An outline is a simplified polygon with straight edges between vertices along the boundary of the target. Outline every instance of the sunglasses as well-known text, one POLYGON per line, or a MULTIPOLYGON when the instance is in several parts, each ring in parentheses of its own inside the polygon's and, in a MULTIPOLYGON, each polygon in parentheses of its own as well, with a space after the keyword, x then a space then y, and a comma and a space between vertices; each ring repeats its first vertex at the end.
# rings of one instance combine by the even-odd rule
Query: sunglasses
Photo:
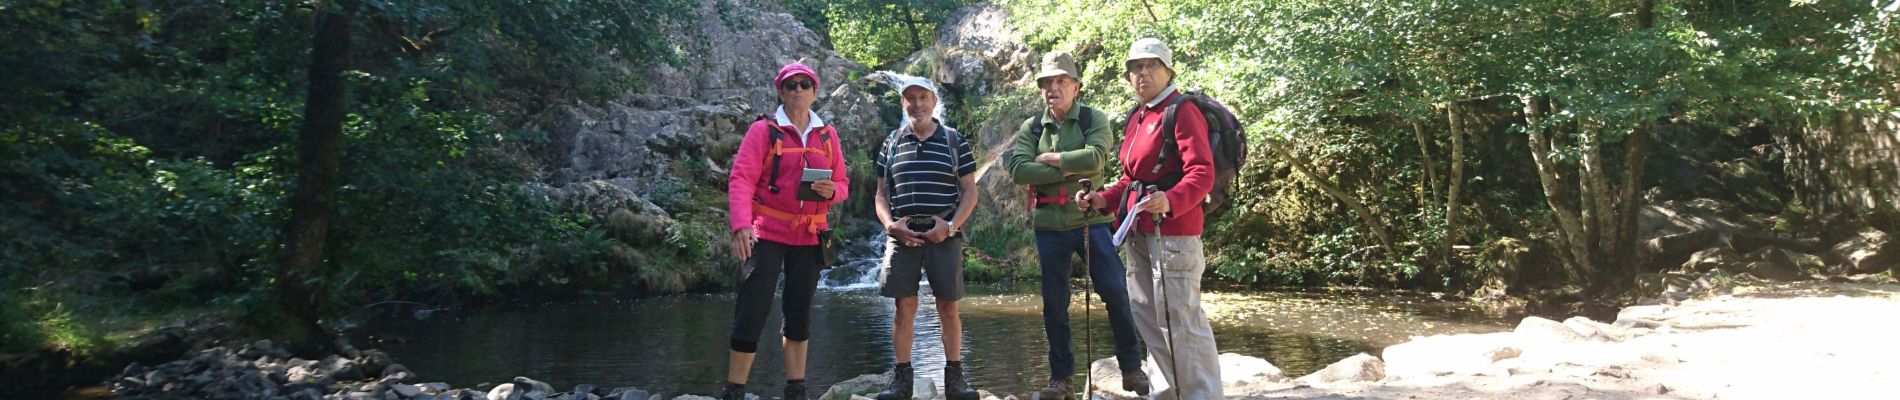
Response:
POLYGON ((794 80, 792 81, 785 81, 780 86, 781 89, 786 91, 803 90, 814 88, 815 84, 809 80, 794 80))

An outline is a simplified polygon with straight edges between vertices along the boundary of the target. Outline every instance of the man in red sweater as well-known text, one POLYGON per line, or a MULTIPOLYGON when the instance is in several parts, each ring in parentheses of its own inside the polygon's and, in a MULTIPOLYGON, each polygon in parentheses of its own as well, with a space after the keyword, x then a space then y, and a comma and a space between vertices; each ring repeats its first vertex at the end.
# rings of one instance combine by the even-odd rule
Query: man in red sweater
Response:
POLYGON ((1137 105, 1128 122, 1118 154, 1123 177, 1112 186, 1087 198, 1092 207, 1147 214, 1139 216, 1124 252, 1130 298, 1137 327, 1160 374, 1154 398, 1223 399, 1216 342, 1208 319, 1201 307, 1201 278, 1205 268, 1202 203, 1214 185, 1215 173, 1207 122, 1193 102, 1179 104, 1173 128, 1162 129, 1166 104, 1182 94, 1177 93, 1175 66, 1169 48, 1156 38, 1143 38, 1133 44, 1125 64, 1127 81, 1137 95, 1137 105), (1177 144, 1179 154, 1161 155, 1168 141, 1177 144), (1151 215, 1163 216, 1158 227, 1151 215), (1160 190, 1152 192, 1144 190, 1152 185, 1160 190))

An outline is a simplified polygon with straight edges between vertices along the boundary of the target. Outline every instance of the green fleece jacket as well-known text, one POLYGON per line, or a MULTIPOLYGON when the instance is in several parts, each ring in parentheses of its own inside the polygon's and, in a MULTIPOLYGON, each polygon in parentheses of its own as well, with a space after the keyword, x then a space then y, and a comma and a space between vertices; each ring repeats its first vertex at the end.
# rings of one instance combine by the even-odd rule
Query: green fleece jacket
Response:
MULTIPOLYGON (((1018 130, 1006 159, 1006 166, 1016 184, 1029 186, 1036 197, 1072 196, 1081 189, 1078 179, 1090 179, 1096 191, 1108 183, 1103 179, 1104 169, 1111 164, 1113 140, 1107 115, 1097 110, 1076 103, 1060 121, 1048 116, 1045 108, 1041 120, 1044 125, 1039 136, 1035 131, 1036 117, 1032 117, 1023 122, 1018 130), (1060 154, 1059 167, 1042 164, 1035 161, 1038 155, 1051 152, 1060 154), (1088 119, 1088 131, 1082 132, 1083 118, 1088 119)), ((1113 222, 1113 216, 1091 214, 1085 217, 1078 204, 1072 201, 1066 205, 1050 204, 1034 208, 1032 217, 1034 228, 1039 231, 1067 231, 1094 224, 1113 222)))

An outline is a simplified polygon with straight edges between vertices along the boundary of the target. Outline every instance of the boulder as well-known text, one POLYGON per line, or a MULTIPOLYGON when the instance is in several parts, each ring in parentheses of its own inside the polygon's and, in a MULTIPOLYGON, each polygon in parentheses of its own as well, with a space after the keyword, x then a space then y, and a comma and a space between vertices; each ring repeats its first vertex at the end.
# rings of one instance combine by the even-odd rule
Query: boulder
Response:
POLYGON ((1385 377, 1385 364, 1383 360, 1365 353, 1361 353, 1354 356, 1343 359, 1311 374, 1297 378, 1295 382, 1307 385, 1342 382, 1369 382, 1381 380, 1385 377))
POLYGON ((1682 263, 1680 271, 1705 272, 1718 268, 1731 270, 1738 269, 1742 260, 1742 256, 1726 246, 1720 246, 1707 249, 1693 253, 1686 262, 1682 263))
MULTIPOLYGON (((1093 361, 1090 365, 1090 384, 1098 398, 1113 400, 1140 399, 1135 393, 1121 390, 1121 379, 1122 375, 1116 356, 1093 361)), ((1155 381, 1155 389, 1159 389, 1163 384, 1157 376, 1151 374, 1151 380, 1155 381)), ((1078 384, 1077 391, 1081 390, 1078 384)))
POLYGON ((1740 272, 1747 273, 1763 279, 1786 282, 1810 279, 1810 275, 1801 269, 1796 260, 1800 254, 1773 246, 1769 246, 1747 254, 1743 257, 1744 263, 1740 272))
POLYGON ((1387 379, 1452 375, 1470 375, 1485 371, 1496 361, 1520 356, 1523 351, 1516 333, 1504 332, 1487 334, 1436 335, 1428 337, 1417 337, 1408 342, 1386 347, 1383 351, 1387 379))
POLYGON ((1709 229, 1704 229, 1652 238, 1644 240, 1638 250, 1638 255, 1644 264, 1659 269, 1667 266, 1680 265, 1691 258, 1698 250, 1721 246, 1726 246, 1720 231, 1709 229))
POLYGON ((322 375, 330 377, 340 381, 346 381, 357 380, 365 378, 364 373, 353 359, 331 356, 325 359, 318 369, 322 375))
POLYGON ((1669 311, 1669 307, 1660 305, 1647 305, 1645 306, 1636 306, 1626 307, 1620 310, 1617 314, 1616 321, 1612 323, 1613 326, 1624 328, 1637 325, 1637 321, 1656 321, 1664 319, 1665 315, 1669 311))
POLYGON ((1875 228, 1865 228, 1856 235, 1831 247, 1828 254, 1833 261, 1845 266, 1845 269, 1854 273, 1876 273, 1900 267, 1900 240, 1892 240, 1890 235, 1875 228))
POLYGON ((395 384, 390 385, 390 389, 398 395, 407 398, 419 396, 424 393, 423 388, 419 386, 406 384, 395 384))
POLYGON ((1601 334, 1593 328, 1579 329, 1574 328, 1569 324, 1533 316, 1523 319, 1513 332, 1520 343, 1544 345, 1594 342, 1607 341, 1607 336, 1601 334))
POLYGON ((495 386, 487 393, 486 400, 509 400, 512 398, 518 399, 520 397, 516 393, 516 385, 512 383, 506 383, 495 386))
POLYGON ((544 395, 550 395, 556 392, 549 384, 526 377, 517 376, 513 382, 517 389, 526 388, 526 392, 534 393, 538 392, 544 395))
POLYGON ((1619 330, 1612 326, 1581 316, 1576 316, 1565 320, 1562 325, 1593 342, 1614 341, 1618 336, 1619 330))
MULTIPOLYGON (((1281 370, 1265 359, 1232 353, 1224 353, 1219 355, 1222 381, 1228 385, 1236 385, 1251 382, 1277 382, 1285 379, 1281 370)), ((1119 387, 1119 378, 1114 386, 1119 387)))

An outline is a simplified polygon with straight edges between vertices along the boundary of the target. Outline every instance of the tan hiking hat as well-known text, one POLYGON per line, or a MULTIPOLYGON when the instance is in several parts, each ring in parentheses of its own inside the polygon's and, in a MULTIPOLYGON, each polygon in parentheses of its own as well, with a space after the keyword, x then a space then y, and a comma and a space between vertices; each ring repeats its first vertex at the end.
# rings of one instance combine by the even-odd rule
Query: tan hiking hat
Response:
POLYGON ((1058 51, 1045 54, 1041 63, 1040 73, 1034 78, 1040 82, 1041 79, 1065 74, 1078 81, 1081 79, 1079 72, 1073 57, 1070 53, 1058 51))

